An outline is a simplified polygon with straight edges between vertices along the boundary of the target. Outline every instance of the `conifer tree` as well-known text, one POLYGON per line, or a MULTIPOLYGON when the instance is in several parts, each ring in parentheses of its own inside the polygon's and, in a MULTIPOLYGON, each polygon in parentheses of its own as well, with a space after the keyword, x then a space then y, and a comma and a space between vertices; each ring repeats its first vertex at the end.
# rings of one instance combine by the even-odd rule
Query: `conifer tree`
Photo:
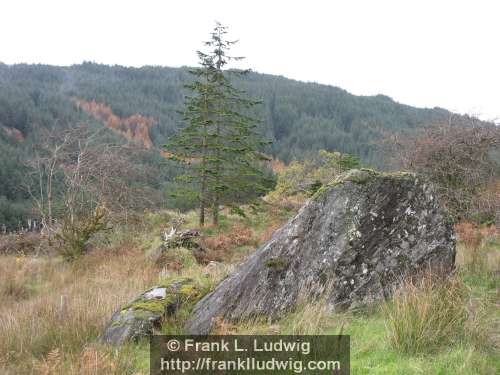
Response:
POLYGON ((190 194, 199 202, 200 214, 200 225, 204 225, 206 208, 211 206, 214 225, 218 225, 220 204, 235 205, 248 197, 263 192, 266 180, 257 164, 263 155, 257 151, 260 147, 268 143, 260 139, 256 129, 258 120, 250 115, 251 108, 260 102, 245 97, 245 93, 232 84, 230 77, 247 74, 248 71, 227 70, 223 68, 232 60, 241 60, 241 57, 233 57, 228 54, 229 50, 236 42, 225 40, 226 28, 217 22, 210 39, 205 45, 210 49, 207 53, 199 51, 200 67, 190 71, 196 78, 194 82, 186 87, 194 93, 186 98, 184 114, 186 125, 167 146, 173 153, 172 158, 183 163, 188 171, 180 179, 195 189, 190 191, 186 190, 184 194, 190 194))
POLYGON ((210 200, 209 196, 211 175, 210 167, 213 153, 213 146, 211 132, 214 122, 214 103, 215 97, 214 86, 209 80, 213 64, 209 56, 198 51, 201 67, 189 71, 197 78, 194 82, 185 86, 194 93, 185 99, 184 119, 186 126, 180 130, 173 141, 166 146, 170 150, 174 151, 170 157, 186 166, 186 173, 176 179, 185 183, 184 196, 190 196, 199 202, 200 213, 199 222, 202 227, 205 222, 205 210, 210 200), (194 186, 194 190, 189 188, 194 186))

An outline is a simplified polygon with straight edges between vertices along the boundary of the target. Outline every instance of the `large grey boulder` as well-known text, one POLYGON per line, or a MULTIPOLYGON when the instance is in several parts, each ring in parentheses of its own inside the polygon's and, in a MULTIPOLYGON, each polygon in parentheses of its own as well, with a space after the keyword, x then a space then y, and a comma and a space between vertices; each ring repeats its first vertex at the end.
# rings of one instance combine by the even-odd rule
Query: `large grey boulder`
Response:
POLYGON ((389 297, 403 276, 430 266, 439 271, 448 272, 453 269, 455 257, 455 238, 452 224, 446 212, 441 209, 431 186, 421 178, 409 173, 383 174, 368 170, 353 170, 320 190, 299 212, 291 221, 274 233, 273 237, 242 264, 238 270, 221 282, 215 290, 198 302, 186 327, 188 333, 203 334, 210 332, 214 318, 232 321, 263 315, 272 319, 281 317, 295 307, 298 301, 303 301, 303 297, 314 299, 323 296, 334 310, 361 305, 389 297))

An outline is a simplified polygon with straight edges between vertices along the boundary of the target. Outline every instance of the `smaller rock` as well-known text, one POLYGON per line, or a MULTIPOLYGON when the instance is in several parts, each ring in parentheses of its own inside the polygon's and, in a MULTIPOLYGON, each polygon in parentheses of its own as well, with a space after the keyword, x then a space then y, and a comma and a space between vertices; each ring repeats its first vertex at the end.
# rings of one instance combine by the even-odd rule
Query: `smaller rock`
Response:
POLYGON ((200 251, 206 251, 195 239, 200 237, 200 232, 193 230, 186 230, 174 235, 168 240, 165 244, 167 248, 183 247, 189 249, 200 251))
POLYGON ((173 232, 173 234, 168 236, 167 240, 149 254, 149 258, 156 264, 161 267, 163 267, 173 260, 171 255, 175 256, 177 254, 170 254, 177 249, 188 249, 195 260, 199 263, 206 253, 206 249, 201 244, 198 239, 201 236, 199 231, 194 230, 187 230, 177 233, 173 232))
POLYGON ((174 315, 179 309, 187 304, 193 304, 203 297, 208 290, 189 278, 176 278, 167 280, 141 294, 113 314, 103 333, 99 339, 103 343, 114 345, 120 345, 130 341, 134 341, 152 335, 154 330, 161 328, 161 322, 164 317, 174 315))

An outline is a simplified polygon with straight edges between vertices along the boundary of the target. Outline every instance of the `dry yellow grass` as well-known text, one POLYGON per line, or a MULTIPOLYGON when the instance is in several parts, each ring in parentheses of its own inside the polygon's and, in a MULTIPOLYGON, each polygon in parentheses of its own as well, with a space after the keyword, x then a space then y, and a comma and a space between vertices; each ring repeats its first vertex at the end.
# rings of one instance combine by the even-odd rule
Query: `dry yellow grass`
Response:
POLYGON ((454 226, 459 239, 456 262, 457 266, 466 271, 475 273, 496 271, 500 268, 500 252, 495 250, 495 246, 491 245, 499 239, 498 229, 494 226, 480 227, 468 222, 464 222, 454 226))
MULTIPOLYGON (((178 215, 162 212, 145 216, 143 225, 135 229, 133 234, 119 226, 112 235, 115 248, 105 248, 91 252, 71 263, 52 257, 0 255, 0 351, 0 374, 123 374, 132 373, 135 366, 131 362, 136 352, 127 355, 127 347, 116 350, 96 345, 96 340, 113 312, 136 295, 157 282, 159 278, 172 274, 191 277, 202 277, 214 284, 230 271, 231 266, 219 266, 206 268, 197 264, 184 265, 177 270, 161 269, 148 258, 148 248, 156 247, 160 232, 159 227, 178 215)), ((231 248, 249 243, 256 245, 256 235, 239 221, 231 219, 231 225, 227 230, 231 233, 231 248)), ((182 216, 183 221, 191 228, 196 223, 194 212, 182 216)), ((210 235, 215 238, 222 234, 215 232, 210 235)))
POLYGON ((112 374, 111 369, 104 364, 111 355, 88 347, 97 337, 112 313, 122 304, 158 280, 158 271, 147 260, 142 252, 134 248, 116 250, 97 251, 71 264, 56 259, 1 257, 0 262, 0 271, 2 288, 0 306, 0 357, 4 360, 0 364, 0 374, 47 373, 56 374, 59 370, 66 374, 80 374, 82 363, 92 350, 99 365, 107 368, 100 373, 112 374))
MULTIPOLYGON (((0 338, 0 373, 7 375, 29 374, 54 375, 81 374, 104 375, 133 374, 133 353, 127 353, 133 349, 125 347, 118 350, 98 345, 96 339, 114 311, 141 292, 158 282, 161 277, 170 276, 171 271, 159 270, 141 249, 134 247, 111 249, 92 252, 73 263, 68 263, 56 258, 38 258, 6 256, 0 256, 0 338)), ((175 273, 175 275, 197 278, 203 277, 211 284, 215 284, 233 268, 229 265, 206 267, 194 264, 175 273)))

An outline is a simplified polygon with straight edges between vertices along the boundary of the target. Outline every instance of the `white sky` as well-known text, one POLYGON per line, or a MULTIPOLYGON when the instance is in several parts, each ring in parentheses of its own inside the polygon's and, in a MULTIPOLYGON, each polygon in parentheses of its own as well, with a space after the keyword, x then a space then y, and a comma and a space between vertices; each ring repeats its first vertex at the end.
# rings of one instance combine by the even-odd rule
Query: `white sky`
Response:
POLYGON ((292 0, 198 0, 0 0, 0 61, 10 64, 19 62, 69 65, 86 61, 131 66, 154 65, 172 66, 195 65, 197 61, 195 52, 208 37, 216 19, 230 27, 230 37, 241 40, 234 54, 248 57, 245 64, 259 72, 282 75, 290 78, 335 85, 359 95, 386 94, 399 102, 422 107, 441 106, 458 112, 478 114, 487 119, 500 118, 500 0, 412 0, 341 0, 292 0))

